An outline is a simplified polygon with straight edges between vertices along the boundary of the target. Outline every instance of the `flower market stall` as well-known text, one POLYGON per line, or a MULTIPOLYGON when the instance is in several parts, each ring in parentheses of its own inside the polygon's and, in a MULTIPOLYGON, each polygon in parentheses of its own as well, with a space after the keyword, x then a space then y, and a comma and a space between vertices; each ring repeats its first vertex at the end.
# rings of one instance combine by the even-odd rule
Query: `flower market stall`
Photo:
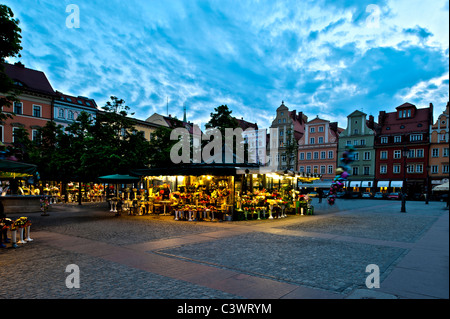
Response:
POLYGON ((189 221, 200 220, 238 220, 285 218, 288 212, 296 214, 313 214, 313 209, 310 198, 296 190, 296 180, 318 179, 318 176, 305 176, 289 172, 264 173, 257 165, 240 167, 226 164, 192 164, 168 168, 159 168, 133 171, 133 173, 142 177, 142 189, 138 193, 139 214, 145 214, 158 213, 164 215, 174 215, 175 220, 185 220, 189 221))

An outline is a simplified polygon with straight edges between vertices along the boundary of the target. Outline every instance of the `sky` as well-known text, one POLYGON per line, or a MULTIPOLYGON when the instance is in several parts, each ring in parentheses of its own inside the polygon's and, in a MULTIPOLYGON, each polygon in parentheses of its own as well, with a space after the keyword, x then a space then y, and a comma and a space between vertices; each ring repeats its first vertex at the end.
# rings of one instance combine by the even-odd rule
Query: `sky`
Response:
POLYGON ((23 48, 20 58, 6 59, 11 63, 20 61, 27 67, 45 72, 54 89, 67 94, 93 98, 100 108, 113 96, 123 99, 135 118, 144 120, 156 113, 182 118, 185 106, 188 120, 202 126, 209 120, 214 108, 226 104, 232 111, 232 115, 257 124, 261 128, 269 128, 282 101, 289 109, 306 114, 310 120, 317 117, 338 123, 339 127, 346 128, 348 115, 357 109, 378 118, 379 111, 394 112, 396 107, 406 102, 415 104, 419 109, 434 104, 434 120, 443 112, 449 98, 449 2, 445 0, 341 0, 337 1, 319 0, 138 0, 121 1, 67 0, 2 0, 2 4, 8 5, 20 21, 23 48))

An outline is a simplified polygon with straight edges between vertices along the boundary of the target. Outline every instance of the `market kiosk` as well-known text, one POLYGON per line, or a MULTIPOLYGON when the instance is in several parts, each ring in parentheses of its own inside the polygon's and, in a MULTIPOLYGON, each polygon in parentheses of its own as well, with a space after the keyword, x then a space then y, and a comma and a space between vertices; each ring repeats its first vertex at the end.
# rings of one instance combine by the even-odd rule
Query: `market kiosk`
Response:
POLYGON ((189 221, 200 220, 231 220, 284 218, 288 211, 301 214, 311 212, 310 203, 310 198, 296 190, 297 180, 319 179, 321 176, 308 176, 289 171, 276 172, 266 171, 257 165, 236 166, 236 164, 191 164, 172 167, 134 170, 132 174, 141 177, 141 191, 135 192, 140 200, 139 205, 139 214, 149 214, 174 215, 175 220, 185 220, 189 221))

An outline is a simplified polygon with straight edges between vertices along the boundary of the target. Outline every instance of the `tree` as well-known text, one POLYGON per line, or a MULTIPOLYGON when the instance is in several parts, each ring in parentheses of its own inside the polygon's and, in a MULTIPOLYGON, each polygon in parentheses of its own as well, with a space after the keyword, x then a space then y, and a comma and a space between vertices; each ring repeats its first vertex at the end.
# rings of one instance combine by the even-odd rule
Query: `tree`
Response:
POLYGON ((12 102, 17 101, 16 97, 19 92, 10 78, 6 75, 3 63, 5 63, 7 57, 20 57, 19 51, 22 49, 21 44, 21 38, 19 24, 19 19, 14 19, 14 15, 11 9, 5 5, 0 4, 0 93, 5 95, 4 97, 0 97, 0 121, 13 117, 9 114, 3 113, 2 108, 5 106, 9 106, 12 102))
POLYGON ((234 129, 238 127, 238 123, 235 118, 231 116, 232 111, 228 107, 227 105, 222 105, 214 109, 216 113, 210 113, 211 118, 205 125, 205 129, 214 128, 219 129, 221 133, 223 138, 225 137, 225 128, 229 128, 234 129))

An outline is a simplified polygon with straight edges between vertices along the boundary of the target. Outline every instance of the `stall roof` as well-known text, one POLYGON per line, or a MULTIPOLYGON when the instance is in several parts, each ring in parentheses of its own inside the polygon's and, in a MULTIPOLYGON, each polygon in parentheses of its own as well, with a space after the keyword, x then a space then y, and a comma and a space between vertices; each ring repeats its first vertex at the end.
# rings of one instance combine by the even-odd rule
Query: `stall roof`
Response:
POLYGON ((30 164, 14 161, 0 159, 0 171, 4 172, 13 173, 17 173, 32 174, 36 171, 37 167, 36 165, 30 164))
POLYGON ((218 164, 214 163, 210 164, 201 163, 197 164, 193 164, 175 165, 168 167, 162 167, 143 169, 136 169, 129 172, 133 175, 140 176, 161 176, 188 175, 195 176, 208 175, 237 175, 239 170, 249 168, 249 169, 259 167, 255 164, 246 164, 242 165, 232 164, 218 164))

